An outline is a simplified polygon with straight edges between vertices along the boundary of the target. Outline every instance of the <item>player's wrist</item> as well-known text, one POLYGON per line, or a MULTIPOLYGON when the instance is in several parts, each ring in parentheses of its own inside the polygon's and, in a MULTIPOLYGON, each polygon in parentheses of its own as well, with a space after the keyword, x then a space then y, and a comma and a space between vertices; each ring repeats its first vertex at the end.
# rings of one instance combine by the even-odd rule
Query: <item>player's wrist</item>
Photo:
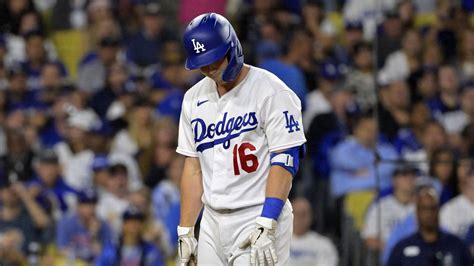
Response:
POLYGON ((183 236, 194 237, 194 227, 179 226, 178 224, 177 229, 177 233, 179 237, 183 236))
POLYGON ((261 217, 273 219, 273 220, 277 221, 280 215, 285 204, 285 202, 281 199, 273 197, 266 197, 264 203, 261 215, 261 217))

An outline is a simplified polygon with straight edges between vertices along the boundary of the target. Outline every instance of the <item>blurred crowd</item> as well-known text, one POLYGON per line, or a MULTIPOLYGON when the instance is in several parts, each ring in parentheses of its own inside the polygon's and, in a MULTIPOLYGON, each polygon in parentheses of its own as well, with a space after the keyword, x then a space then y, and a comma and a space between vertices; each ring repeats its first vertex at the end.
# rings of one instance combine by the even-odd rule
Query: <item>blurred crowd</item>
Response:
MULTIPOLYGON (((471 0, 182 0, 0 0, 0 265, 174 265, 180 204, 179 186, 184 159, 176 154, 179 115, 184 92, 203 77, 198 71, 185 71, 181 34, 191 19, 201 13, 216 12, 227 16, 232 22, 242 43, 246 62, 273 72, 301 98, 308 153, 301 171, 295 178, 291 197, 294 207, 294 235, 291 251, 292 265, 402 265, 404 239, 418 233, 422 244, 432 228, 443 230, 434 241, 444 248, 455 247, 460 253, 450 253, 452 263, 474 253, 474 6, 471 0)), ((435 254, 433 259, 448 260, 435 254)))

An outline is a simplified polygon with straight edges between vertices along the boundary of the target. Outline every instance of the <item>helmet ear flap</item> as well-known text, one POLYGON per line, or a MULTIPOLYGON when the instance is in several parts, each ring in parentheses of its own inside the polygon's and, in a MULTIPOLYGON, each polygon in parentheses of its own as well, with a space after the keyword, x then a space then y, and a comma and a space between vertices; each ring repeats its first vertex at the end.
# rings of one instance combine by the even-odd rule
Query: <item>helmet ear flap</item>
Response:
POLYGON ((243 57, 242 48, 238 39, 237 38, 233 38, 230 49, 226 55, 226 56, 228 60, 228 65, 224 71, 222 75, 222 80, 225 82, 229 82, 235 79, 240 71, 243 65, 243 57))

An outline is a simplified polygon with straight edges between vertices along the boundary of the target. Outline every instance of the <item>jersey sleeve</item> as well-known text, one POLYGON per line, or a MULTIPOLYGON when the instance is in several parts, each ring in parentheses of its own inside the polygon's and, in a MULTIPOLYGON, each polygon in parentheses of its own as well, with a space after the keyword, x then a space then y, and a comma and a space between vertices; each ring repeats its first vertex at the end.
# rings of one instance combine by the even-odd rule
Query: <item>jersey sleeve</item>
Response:
POLYGON ((286 90, 282 90, 267 98, 263 104, 262 108, 261 117, 263 120, 263 126, 268 142, 270 152, 281 150, 302 145, 306 142, 303 127, 301 109, 301 103, 297 96, 292 91, 286 90))
POLYGON ((176 152, 183 155, 191 157, 198 157, 196 150, 196 146, 194 141, 192 128, 188 113, 188 107, 187 109, 188 104, 186 104, 187 100, 183 100, 182 109, 180 116, 179 123, 178 146, 176 152))

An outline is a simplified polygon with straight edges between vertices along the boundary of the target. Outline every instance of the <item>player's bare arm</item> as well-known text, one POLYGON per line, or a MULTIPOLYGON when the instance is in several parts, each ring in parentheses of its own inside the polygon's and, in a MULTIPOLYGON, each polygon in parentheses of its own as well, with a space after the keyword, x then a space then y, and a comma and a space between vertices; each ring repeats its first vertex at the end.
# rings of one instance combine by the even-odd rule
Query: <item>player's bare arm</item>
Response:
POLYGON ((202 204, 201 197, 203 192, 201 167, 200 166, 198 157, 186 157, 181 182, 181 201, 180 222, 180 226, 185 227, 193 227, 202 208, 202 204))

